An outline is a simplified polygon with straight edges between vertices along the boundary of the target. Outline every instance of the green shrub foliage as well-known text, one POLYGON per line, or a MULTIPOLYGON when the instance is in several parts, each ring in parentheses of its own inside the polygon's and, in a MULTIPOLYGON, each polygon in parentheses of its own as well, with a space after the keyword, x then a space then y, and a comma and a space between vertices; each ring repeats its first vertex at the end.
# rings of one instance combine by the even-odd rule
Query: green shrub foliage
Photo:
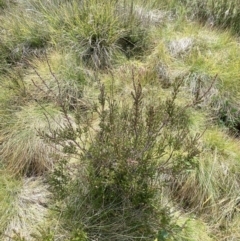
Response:
MULTIPOLYGON (((146 104, 141 84, 136 78, 133 70, 132 77, 133 87, 130 100, 118 101, 114 98, 113 84, 109 95, 105 89, 104 85, 100 84, 99 103, 93 105, 92 111, 88 113, 76 113, 77 128, 69 120, 69 125, 45 137, 62 146, 65 153, 71 155, 75 154, 80 158, 80 163, 75 174, 70 175, 66 170, 71 169, 69 162, 62 162, 50 178, 57 197, 65 203, 64 215, 66 223, 73 230, 77 229, 84 230, 90 239, 107 240, 150 240, 156 238, 157 234, 163 232, 169 234, 173 228, 167 207, 162 207, 157 198, 160 188, 176 175, 189 170, 197 165, 196 158, 200 151, 197 144, 199 136, 192 135, 189 129, 189 109, 192 105, 177 105, 178 94, 181 89, 182 80, 176 80, 172 87, 172 92, 169 97, 161 100, 157 103, 146 104), (92 135, 91 117, 97 115, 99 120, 98 130, 92 135)), ((69 114, 63 104, 62 107, 66 117, 70 120, 69 114)))

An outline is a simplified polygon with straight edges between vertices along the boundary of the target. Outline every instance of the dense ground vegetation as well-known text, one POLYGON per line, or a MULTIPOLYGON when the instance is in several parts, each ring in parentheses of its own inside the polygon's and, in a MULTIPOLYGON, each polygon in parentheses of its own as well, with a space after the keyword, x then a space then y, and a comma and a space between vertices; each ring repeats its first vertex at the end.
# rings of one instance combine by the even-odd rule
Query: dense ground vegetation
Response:
POLYGON ((0 239, 7 241, 84 241, 105 240, 200 241, 234 241, 240 239, 239 189, 240 185, 240 151, 239 147, 240 125, 240 45, 239 41, 240 27, 240 0, 169 1, 165 0, 137 1, 113 0, 0 0, 0 225, 0 239))

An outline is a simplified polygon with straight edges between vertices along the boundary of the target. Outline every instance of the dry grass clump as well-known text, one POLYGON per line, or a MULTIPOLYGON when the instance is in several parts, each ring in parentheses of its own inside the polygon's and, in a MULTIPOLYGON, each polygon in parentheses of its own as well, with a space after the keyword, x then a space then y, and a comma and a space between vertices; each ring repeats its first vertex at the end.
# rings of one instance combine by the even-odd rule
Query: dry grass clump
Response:
POLYGON ((149 9, 145 7, 147 6, 136 6, 134 10, 140 18, 143 24, 147 26, 148 25, 157 25, 157 26, 164 23, 168 18, 169 14, 169 12, 157 9, 149 9))
POLYGON ((29 241, 33 240, 31 234, 37 232, 37 226, 43 224, 46 219, 48 212, 48 202, 52 194, 48 190, 48 188, 41 178, 40 179, 32 178, 25 178, 23 181, 23 185, 21 189, 15 194, 13 206, 14 213, 11 218, 10 218, 2 236, 1 240, 8 241, 17 240, 21 238, 25 240, 29 241))
POLYGON ((53 153, 57 151, 53 146, 46 142, 41 138, 40 133, 48 133, 64 125, 65 120, 59 111, 49 105, 39 106, 33 103, 31 103, 21 108, 21 110, 11 115, 7 120, 0 132, 2 145, 1 144, 0 154, 2 162, 12 173, 17 174, 28 174, 26 175, 40 174, 53 167, 54 162, 53 153), (46 119, 45 111, 50 116, 46 119))
POLYGON ((194 39, 189 37, 184 37, 186 38, 183 38, 173 41, 170 42, 168 47, 169 49, 169 51, 173 57, 181 56, 181 55, 185 54, 190 51, 194 44, 194 39))
POLYGON ((1 16, 0 30, 2 35, 0 44, 0 48, 4 50, 4 59, 7 63, 10 66, 19 64, 24 65, 28 64, 26 60, 34 56, 38 56, 42 54, 46 48, 49 38, 49 31, 48 26, 42 17, 36 12, 31 11, 31 9, 25 9, 21 6, 12 8, 3 16, 1 16))
POLYGON ((204 1, 195 0, 193 1, 185 0, 183 1, 182 1, 186 7, 188 12, 190 16, 197 19, 203 23, 206 23, 212 27, 215 26, 220 27, 225 29, 228 28, 232 30, 235 33, 239 34, 240 32, 240 26, 239 22, 240 18, 240 1, 238 0, 216 0, 218 1, 210 0, 202 0, 204 1))
MULTIPOLYGON (((240 187, 238 171, 240 154, 236 143, 220 131, 216 130, 208 130, 204 137, 205 142, 204 147, 204 151, 200 157, 198 167, 192 171, 175 179, 172 186, 172 195, 182 208, 188 212, 192 212, 205 220, 211 228, 213 234, 217 236, 221 234, 223 236, 222 229, 234 229, 239 216, 239 193, 238 191, 240 187)), ((232 240, 228 238, 220 240, 232 240)), ((236 236, 235 232, 231 235, 236 236)))

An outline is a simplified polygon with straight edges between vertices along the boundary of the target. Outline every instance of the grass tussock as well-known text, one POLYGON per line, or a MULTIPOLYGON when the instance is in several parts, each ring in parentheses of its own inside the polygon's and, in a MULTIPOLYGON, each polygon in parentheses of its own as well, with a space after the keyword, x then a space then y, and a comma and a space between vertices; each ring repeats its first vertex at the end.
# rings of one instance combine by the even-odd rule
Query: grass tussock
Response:
MULTIPOLYGON (((238 193, 239 187, 238 175, 237 171, 239 167, 239 161, 240 153, 238 149, 238 145, 235 142, 218 130, 207 131, 204 136, 205 142, 205 153, 201 155, 198 167, 194 170, 176 179, 173 185, 172 193, 183 208, 189 212, 195 213, 203 218, 210 225, 213 230, 213 233, 216 238, 221 234, 221 228, 234 229, 236 220, 238 220, 238 203, 239 197, 238 193)), ((236 235, 235 231, 232 236, 236 235)))
POLYGON ((154 52, 150 59, 152 65, 158 66, 162 77, 168 84, 165 86, 168 86, 174 76, 182 75, 186 77, 186 92, 190 93, 194 98, 201 92, 209 88, 211 89, 204 101, 201 105, 205 105, 206 109, 215 121, 228 127, 233 133, 238 135, 239 117, 239 109, 238 105, 239 99, 239 75, 238 71, 239 61, 238 55, 239 51, 239 47, 237 41, 232 37, 230 33, 226 31, 214 30, 209 31, 206 27, 200 27, 200 25, 195 23, 182 21, 180 29, 177 22, 169 22, 167 27, 158 32, 158 36, 162 39, 160 44, 156 47, 154 52))
POLYGON ((59 112, 50 106, 41 107, 35 104, 30 105, 26 106, 16 113, 11 116, 11 121, 9 117, 1 130, 1 139, 2 143, 1 150, 1 156, 2 162, 13 174, 28 174, 26 175, 40 174, 52 168, 54 163, 53 153, 57 150, 52 146, 46 143, 38 134, 41 132, 47 133, 57 128, 65 122, 64 119, 59 112), (44 114, 45 110, 50 116, 48 119, 44 114))
POLYGON ((240 17, 240 4, 239 0, 235 0, 227 1, 221 0, 215 1, 211 0, 197 1, 199 0, 191 1, 187 1, 182 1, 187 7, 188 11, 189 9, 189 14, 193 16, 190 16, 196 18, 201 22, 206 23, 212 27, 216 26, 219 27, 226 29, 227 28, 231 29, 233 32, 239 34, 240 32, 240 27, 239 23, 240 17))
POLYGON ((108 67, 117 61, 123 58, 139 55, 144 49, 146 45, 147 30, 141 23, 141 18, 138 12, 133 10, 133 4, 121 1, 117 2, 111 1, 98 1, 92 0, 87 2, 71 1, 62 2, 62 3, 52 1, 46 5, 39 1, 29 1, 29 3, 33 9, 43 17, 43 22, 49 27, 51 35, 51 39, 50 41, 53 45, 73 51, 79 59, 96 69, 108 67))
POLYGON ((1 42, 0 45, 1 49, 5 55, 3 56, 5 61, 9 66, 13 66, 18 64, 18 63, 26 65, 28 59, 32 56, 40 55, 46 49, 49 37, 49 31, 43 19, 35 12, 28 10, 24 9, 20 8, 12 8, 3 16, 1 16, 1 22, 0 27, 2 34, 1 42))

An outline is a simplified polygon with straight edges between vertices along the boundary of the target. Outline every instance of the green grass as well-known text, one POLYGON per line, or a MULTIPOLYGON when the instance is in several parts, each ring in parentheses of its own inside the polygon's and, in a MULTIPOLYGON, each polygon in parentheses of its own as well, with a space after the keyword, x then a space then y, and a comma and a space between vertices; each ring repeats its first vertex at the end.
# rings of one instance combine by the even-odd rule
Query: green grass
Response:
POLYGON ((1 171, 0 180, 1 180, 0 189, 0 236, 3 233, 10 221, 15 214, 15 211, 14 206, 16 197, 21 189, 22 185, 21 181, 15 179, 10 176, 6 171, 2 169, 1 171))
POLYGON ((201 105, 205 105, 211 115, 218 123, 222 123, 235 132, 239 122, 239 109, 238 105, 239 99, 239 57, 238 59, 239 49, 238 44, 235 38, 227 31, 211 30, 196 23, 182 20, 180 28, 178 21, 168 23, 166 27, 156 32, 156 36, 161 39, 159 46, 156 47, 151 57, 150 63, 156 66, 161 66, 161 71, 163 71, 162 65, 164 68, 165 80, 170 81, 177 75, 186 75, 186 80, 185 82, 188 93, 192 94, 194 98, 205 90, 212 86, 211 90, 205 98, 201 105))
MULTIPOLYGON (((159 192, 160 199, 166 199, 176 215, 170 215, 173 231, 165 240, 214 240, 227 241, 238 240, 240 219, 238 203, 240 160, 239 144, 240 108, 240 58, 239 41, 238 36, 240 32, 240 0, 168 1, 152 0, 147 2, 142 0, 134 1, 93 0, 87 1, 31 0, 14 2, 1 0, 0 5, 0 166, 0 231, 13 236, 13 226, 18 226, 19 235, 27 240, 31 240, 28 228, 37 235, 36 240, 45 240, 52 235, 57 240, 74 240, 85 235, 81 228, 77 230, 63 230, 61 217, 58 225, 52 219, 54 230, 45 229, 39 232, 31 228, 33 222, 39 223, 33 206, 29 204, 32 200, 39 207, 33 194, 34 190, 45 192, 41 182, 31 179, 26 183, 15 179, 8 174, 20 176, 41 176, 49 173, 58 161, 52 154, 56 152, 55 147, 44 139, 42 134, 68 126, 69 121, 75 126, 74 122, 91 116, 93 127, 89 136, 77 141, 85 142, 89 138, 94 139, 99 129, 99 119, 89 111, 99 99, 99 85, 104 84, 107 92, 112 94, 117 101, 130 103, 133 77, 141 82, 144 99, 143 103, 145 107, 150 105, 157 106, 160 100, 165 100, 171 92, 173 85, 178 78, 184 76, 184 80, 176 103, 181 106, 194 102, 211 87, 200 103, 188 112, 190 116, 190 130, 193 134, 205 132, 199 139, 199 147, 202 152, 196 159, 197 164, 196 168, 170 178, 172 174, 162 177, 166 185, 159 192), (71 118, 67 121, 66 114, 60 108, 64 105, 71 118), (28 209, 28 217, 23 217, 23 213, 28 209), (25 220, 24 224, 20 224, 20 219, 25 220)), ((71 157, 66 170, 72 173, 79 160, 71 157)), ((58 204, 64 209, 66 203, 58 204)), ((124 221, 116 219, 116 223, 124 221)))
POLYGON ((5 9, 11 5, 12 2, 13 4, 13 1, 9 0, 0 0, 0 11, 1 11, 5 9))
MULTIPOLYGON (((221 233, 221 228, 231 229, 235 227, 235 222, 239 221, 239 215, 236 211, 238 203, 238 191, 239 187, 238 178, 239 162, 240 154, 237 142, 229 137, 219 129, 208 129, 204 135, 204 153, 200 156, 199 165, 196 169, 192 171, 187 175, 180 176, 173 183, 172 195, 178 195, 174 198, 180 202, 180 206, 184 207, 189 212, 193 211, 203 219, 210 224, 214 235, 217 238, 221 233)), ((238 233, 235 231, 229 236, 234 236, 238 233)))
POLYGON ((190 14, 191 14, 199 20, 204 23, 207 22, 211 26, 215 26, 220 27, 224 29, 229 28, 234 33, 240 34, 240 24, 239 26, 240 13, 239 0, 234 0, 228 1, 220 0, 216 1, 210 0, 201 1, 195 0, 197 1, 185 1, 185 3, 189 9, 190 14))
POLYGON ((5 60, 9 66, 14 65, 14 67, 17 63, 26 64, 30 56, 39 55, 43 52, 47 45, 49 37, 49 32, 48 27, 42 18, 37 14, 29 10, 20 7, 12 7, 10 10, 0 17, 1 21, 0 28, 2 32, 2 36, 0 46, 1 50, 5 53, 5 60))
POLYGON ((75 53, 78 58, 89 66, 96 69, 108 67, 117 61, 129 57, 137 55, 143 51, 146 44, 147 30, 141 23, 139 16, 131 9, 131 5, 125 2, 103 1, 99 1, 91 0, 91 1, 80 3, 78 1, 66 2, 59 4, 52 1, 48 6, 38 1, 34 2, 33 6, 43 17, 49 27, 51 34, 51 43, 55 46, 59 46, 75 53))
POLYGON ((185 216, 186 217, 182 216, 178 219, 177 223, 183 227, 177 235, 176 238, 177 240, 182 241, 188 240, 191 241, 202 241, 200 240, 212 241, 215 239, 211 237, 210 230, 204 222, 200 220, 197 220, 193 218, 185 216))
POLYGON ((10 116, 7 116, 1 130, 1 138, 2 142, 1 151, 1 162, 11 173, 17 174, 38 175, 52 168, 54 163, 54 159, 52 154, 56 151, 55 147, 48 144, 40 137, 39 132, 48 133, 64 124, 64 119, 57 110, 50 106, 40 106, 34 103, 33 103, 23 107, 18 111, 10 116), (50 117, 46 119, 45 111, 50 117))

